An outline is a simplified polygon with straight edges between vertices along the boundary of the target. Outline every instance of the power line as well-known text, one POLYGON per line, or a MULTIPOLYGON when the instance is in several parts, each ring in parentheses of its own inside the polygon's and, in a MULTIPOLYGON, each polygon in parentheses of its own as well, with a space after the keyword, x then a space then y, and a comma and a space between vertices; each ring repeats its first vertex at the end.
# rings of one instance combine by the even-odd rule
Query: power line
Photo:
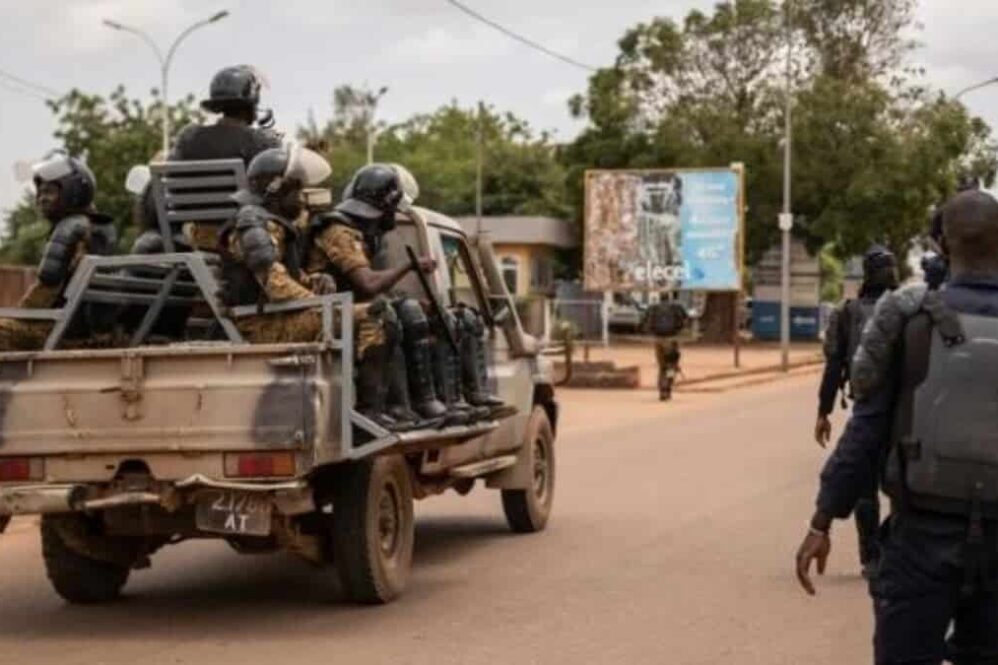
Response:
POLYGON ((25 88, 30 89, 44 95, 48 98, 58 98, 62 96, 59 92, 49 87, 34 83, 0 68, 0 78, 4 78, 25 88))
POLYGON ((502 25, 488 18, 457 0, 445 0, 451 5, 464 13, 515 40, 527 46, 572 66, 593 72, 599 69, 552 50, 537 42, 525 37, 502 25))
POLYGON ((49 98, 35 91, 10 82, 0 77, 0 87, 12 92, 28 96, 43 101, 48 101, 49 98))

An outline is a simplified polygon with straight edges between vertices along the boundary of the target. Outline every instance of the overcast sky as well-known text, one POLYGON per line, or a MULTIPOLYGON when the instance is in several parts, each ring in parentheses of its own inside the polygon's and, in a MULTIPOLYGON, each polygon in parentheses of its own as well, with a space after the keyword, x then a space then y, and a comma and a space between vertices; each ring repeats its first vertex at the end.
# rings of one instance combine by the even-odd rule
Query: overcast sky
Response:
MULTIPOLYGON (((567 97, 586 88, 587 73, 534 51, 460 13, 443 0, 162 0, 0 0, 4 26, 0 49, 0 68, 59 92, 74 87, 105 94, 121 82, 135 95, 144 95, 158 83, 158 68, 150 49, 134 36, 109 30, 100 23, 106 17, 143 28, 164 46, 187 25, 227 8, 233 15, 192 35, 179 50, 171 70, 171 96, 191 92, 202 96, 214 71, 229 64, 250 63, 263 70, 271 83, 264 103, 276 110, 279 127, 291 132, 313 109, 320 120, 328 116, 332 89, 342 83, 390 87, 378 114, 389 122, 435 108, 454 99, 471 106, 478 98, 528 119, 536 128, 554 130, 559 139, 571 139, 579 129, 566 110, 567 97)), ((521 33, 583 62, 604 65, 616 54, 616 41, 629 26, 665 14, 679 18, 692 7, 710 8, 713 0, 586 0, 465 0, 466 4, 521 33)), ((926 66, 930 82, 951 92, 998 74, 992 46, 998 30, 998 3, 993 0, 922 0, 919 61, 926 66)), ((41 101, 0 82, 0 209, 13 205, 21 189, 12 176, 16 160, 35 159, 54 146, 52 117, 41 101)), ((998 127, 998 90, 998 86, 966 97, 971 109, 998 127)))

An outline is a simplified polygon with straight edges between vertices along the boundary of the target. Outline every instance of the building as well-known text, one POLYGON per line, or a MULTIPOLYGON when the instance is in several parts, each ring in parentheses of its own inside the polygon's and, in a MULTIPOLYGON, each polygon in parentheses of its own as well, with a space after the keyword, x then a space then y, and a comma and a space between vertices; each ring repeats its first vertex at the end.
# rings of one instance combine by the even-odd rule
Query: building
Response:
MULTIPOLYGON (((535 296, 553 296, 555 287, 554 280, 555 267, 559 253, 577 249, 579 244, 573 225, 568 221, 542 216, 486 216, 481 219, 481 230, 489 235, 510 293, 519 299, 535 296)), ((480 227, 477 217, 460 217, 456 219, 470 237, 476 236, 480 227)))

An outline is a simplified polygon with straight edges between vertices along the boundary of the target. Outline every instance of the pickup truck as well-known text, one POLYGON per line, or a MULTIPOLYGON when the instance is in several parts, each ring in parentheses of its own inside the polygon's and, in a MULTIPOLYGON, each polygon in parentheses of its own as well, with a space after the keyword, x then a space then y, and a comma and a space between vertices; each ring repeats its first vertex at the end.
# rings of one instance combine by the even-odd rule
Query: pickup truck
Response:
MULTIPOLYGON (((491 379, 495 393, 517 410, 510 418, 442 429, 389 433, 354 410, 352 298, 349 292, 264 307, 265 313, 315 307, 323 309, 324 337, 314 344, 252 345, 243 341, 234 322, 258 311, 258 307, 227 307, 222 301, 218 256, 203 252, 175 252, 146 256, 85 257, 67 286, 64 306, 51 310, 0 309, 0 316, 52 321, 52 331, 42 351, 0 353, 0 533, 13 516, 39 515, 44 563, 55 591, 70 603, 98 603, 118 597, 132 570, 148 567, 156 550, 190 539, 222 539, 242 555, 287 550, 316 565, 318 574, 335 567, 344 597, 357 603, 382 604, 399 596, 409 579, 415 533, 412 501, 454 490, 465 495, 477 484, 500 491, 505 518, 514 533, 543 530, 552 509, 558 415, 550 368, 536 341, 523 331, 487 238, 468 238, 455 221, 429 210, 415 207, 386 239, 384 261, 407 261, 406 247, 437 257, 439 268, 429 282, 442 306, 470 305, 482 312, 489 324, 491 379), (94 310, 124 329, 130 343, 112 349, 72 343, 74 332, 94 310), (183 339, 158 334, 168 317, 175 332, 180 321, 183 339)), ((246 179, 240 161, 154 164, 152 184, 162 233, 168 239, 189 220, 219 221, 232 216, 230 193, 246 179)), ((425 299, 424 287, 411 275, 396 287, 403 293, 425 299)))

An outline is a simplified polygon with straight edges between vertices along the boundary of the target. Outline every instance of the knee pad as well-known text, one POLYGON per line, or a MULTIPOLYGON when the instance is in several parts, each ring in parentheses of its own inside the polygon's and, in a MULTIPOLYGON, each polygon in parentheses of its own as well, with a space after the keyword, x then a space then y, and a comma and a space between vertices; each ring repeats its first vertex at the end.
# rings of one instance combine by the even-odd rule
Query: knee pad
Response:
POLYGON ((395 302, 395 310, 402 328, 404 337, 410 341, 416 341, 428 337, 430 332, 429 321, 419 302, 411 298, 406 298, 395 302))

